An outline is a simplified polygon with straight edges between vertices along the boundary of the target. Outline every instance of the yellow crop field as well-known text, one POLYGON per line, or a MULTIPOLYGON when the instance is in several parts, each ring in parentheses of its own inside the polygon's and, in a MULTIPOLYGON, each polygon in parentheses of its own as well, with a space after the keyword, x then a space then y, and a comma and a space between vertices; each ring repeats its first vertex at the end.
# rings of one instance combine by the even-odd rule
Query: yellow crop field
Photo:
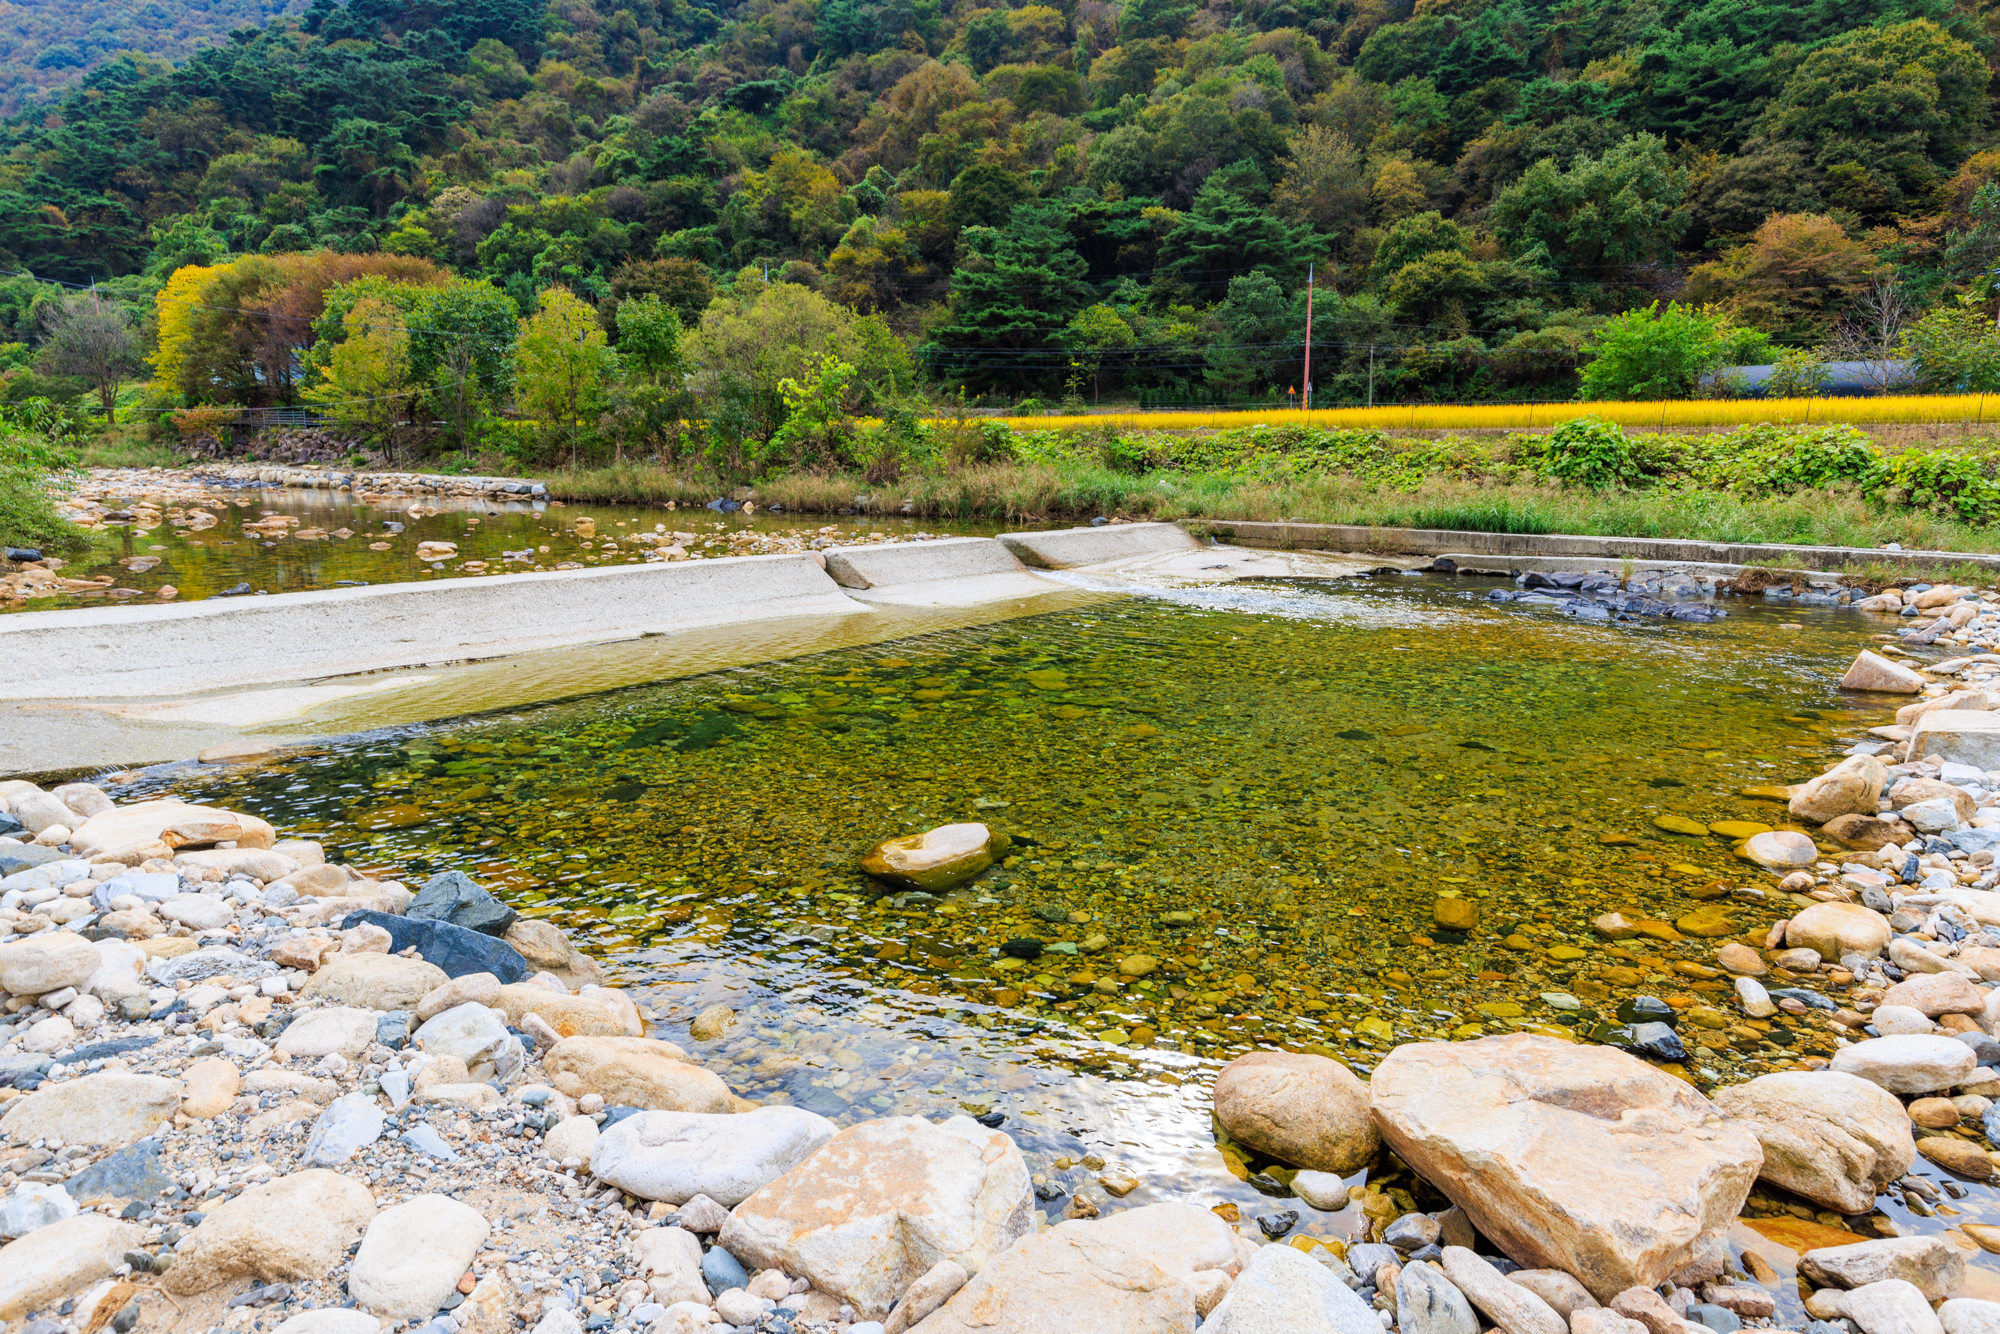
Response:
POLYGON ((1167 411, 1000 418, 1018 430, 1057 430, 1106 427, 1147 430, 1226 430, 1261 425, 1307 424, 1330 429, 1450 430, 1546 428, 1579 417, 1597 417, 1637 430, 1773 423, 1938 423, 1983 421, 1990 414, 2000 421, 2000 395, 1971 394, 1833 398, 1581 402, 1552 404, 1412 405, 1318 409, 1309 412, 1281 409, 1167 411))

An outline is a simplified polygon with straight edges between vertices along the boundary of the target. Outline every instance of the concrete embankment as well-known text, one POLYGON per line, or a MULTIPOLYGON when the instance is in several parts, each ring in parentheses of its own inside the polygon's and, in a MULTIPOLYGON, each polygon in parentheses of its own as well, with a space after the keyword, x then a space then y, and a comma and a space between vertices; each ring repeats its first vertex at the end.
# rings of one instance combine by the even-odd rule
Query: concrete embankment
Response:
POLYGON ((2000 573, 2000 554, 1797 545, 1711 542, 1697 540, 1610 536, 1509 534, 1466 531, 1300 523, 1208 520, 1192 525, 1226 543, 1279 549, 1440 556, 1519 569, 1545 568, 1533 562, 1547 562, 1559 568, 1575 568, 1580 562, 1628 560, 1661 564, 1742 567, 1781 567, 1823 571, 1873 564, 1905 569, 1965 565, 2000 573))

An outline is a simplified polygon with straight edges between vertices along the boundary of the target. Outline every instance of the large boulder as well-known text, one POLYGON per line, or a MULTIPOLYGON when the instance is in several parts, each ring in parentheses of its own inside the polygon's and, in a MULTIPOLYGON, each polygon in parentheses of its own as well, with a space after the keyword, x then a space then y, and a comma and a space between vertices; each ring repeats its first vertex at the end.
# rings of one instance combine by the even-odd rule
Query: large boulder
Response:
POLYGON ((333 955, 313 974, 302 991, 303 996, 380 1011, 413 1010, 426 995, 449 980, 443 970, 423 960, 407 958, 394 954, 371 952, 333 955))
POLYGON ((879 1319, 910 1284, 941 1260, 953 1259, 971 1273, 1033 1228, 1034 1203, 1029 1174, 1012 1138, 960 1115, 936 1124, 910 1116, 866 1121, 843 1130, 784 1175, 757 1190, 737 1206, 722 1229, 720 1244, 743 1263, 807 1277, 815 1288, 854 1306, 864 1319, 879 1319))
POLYGON ((1830 1064, 1833 1071, 1860 1077, 1894 1094, 1922 1094, 1946 1090, 1968 1081, 1978 1063, 1974 1049, 1954 1038, 1934 1035, 1904 1034, 1866 1040, 1837 1050, 1830 1064))
POLYGON ((1601 1301, 1633 1286, 1652 1286, 1671 1276, 1713 1277, 1726 1257, 1726 1235, 1763 1162, 1762 1148, 1748 1128, 1730 1121, 1689 1085, 1621 1051, 1519 1033, 1461 1043, 1420 1043, 1398 1048, 1381 1062, 1371 1080, 1371 1104, 1384 1138, 1401 1158, 1462 1208, 1477 1228, 1524 1268, 1558 1268, 1577 1277, 1601 1301))
POLYGON ((505 985, 523 981, 529 976, 526 962, 517 951, 500 939, 444 921, 432 919, 417 919, 375 909, 349 913, 340 920, 343 932, 365 923, 380 926, 390 934, 392 953, 414 948, 423 960, 437 966, 449 977, 489 971, 505 985))
POLYGON ((939 827, 922 833, 888 839, 876 844, 862 859, 862 869, 871 876, 894 885, 933 892, 951 888, 968 881, 991 865, 997 853, 1004 850, 1008 842, 1006 835, 996 835, 983 823, 959 823, 939 827))
POLYGON ((1892 931, 1884 915, 1857 903, 1826 902, 1804 909, 1791 919, 1786 927, 1785 942, 1788 947, 1813 949, 1826 959, 1839 959, 1852 952, 1872 957, 1880 955, 1890 942, 1892 931))
POLYGON ((104 1071, 83 1078, 47 1086, 11 1104, 0 1125, 15 1144, 23 1144, 38 1138, 56 1137, 71 1145, 124 1145, 154 1132, 178 1111, 184 1090, 181 1080, 119 1071, 104 1071))
POLYGON ((71 832, 70 845, 80 856, 123 858, 142 853, 153 854, 163 848, 173 850, 202 847, 229 840, 244 849, 271 849, 277 840, 271 825, 256 816, 169 799, 161 799, 117 806, 88 818, 71 832))
POLYGON ((422 886, 405 911, 407 917, 438 920, 491 936, 504 936, 517 917, 516 912, 460 871, 447 871, 434 876, 422 886))
POLYGON ((1906 811, 1913 806, 1940 800, 1949 802, 1957 823, 1969 822, 1977 812, 1978 804, 1971 794, 1955 785, 1936 780, 1920 778, 1904 778, 1890 794, 1891 804, 1897 811, 1906 811))
POLYGON ((1289 1246, 1272 1245, 1260 1248, 1201 1327, 1203 1334, 1378 1334, 1383 1329, 1373 1310, 1336 1277, 1333 1270, 1289 1246))
POLYGON ((349 1269, 348 1290, 362 1308, 380 1316, 401 1319, 435 1314, 456 1289, 489 1233, 489 1224, 478 1211, 446 1196, 431 1194, 382 1210, 371 1222, 349 1269))
POLYGON ((111 1275, 124 1261, 126 1252, 144 1245, 145 1231, 139 1226, 93 1213, 83 1213, 42 1227, 0 1249, 0 1320, 14 1321, 32 1310, 47 1309, 57 1301, 111 1275))
POLYGON ((572 988, 603 982, 603 974, 596 962, 575 948, 565 933, 551 922, 518 917, 504 934, 503 941, 521 955, 531 970, 549 972, 572 988))
POLYGON ((1978 1015, 1984 1013, 1989 993, 1979 987, 1966 975, 1956 972, 1935 972, 1910 976, 1889 988, 1879 999, 1878 1006, 1903 1006, 1916 1010, 1932 1020, 1947 1014, 1978 1015))
POLYGON ((552 1046, 544 1057, 544 1067, 551 1076, 570 1074, 577 1080, 577 1095, 599 1093, 608 1105, 636 1106, 644 1109, 722 1114, 737 1111, 736 1099, 719 1077, 686 1061, 686 1053, 673 1044, 654 1039, 606 1036, 566 1038, 552 1046))
POLYGON ((1230 1062, 1215 1077, 1212 1109, 1231 1139, 1255 1151, 1297 1167, 1347 1176, 1373 1162, 1380 1152, 1380 1137, 1369 1114, 1367 1087, 1342 1064, 1325 1056, 1260 1050, 1230 1062))
POLYGON ((1795 818, 1822 825, 1841 816, 1851 814, 1873 814, 1877 810, 1882 790, 1888 779, 1888 772, 1873 756, 1855 755, 1844 760, 1825 773, 1794 789, 1789 802, 1789 811, 1795 818))
POLYGON ((1908 1116, 1899 1100, 1873 1082, 1831 1070, 1777 1072, 1717 1091, 1713 1100, 1720 1109, 1747 1125, 1763 1147, 1761 1178, 1845 1215, 1860 1214, 1873 1207, 1876 1194, 1912 1167, 1916 1151, 1908 1116))
POLYGON ((1167 1270, 1143 1253, 1126 1248, 1092 1222, 1071 1221, 1025 1238, 993 1258, 942 1307, 914 1326, 915 1334, 1072 1334, 1081 1329, 1103 1334, 1192 1334, 1196 1323, 1195 1294, 1185 1277, 1167 1270))
POLYGON ((101 964, 100 955, 91 941, 71 932, 56 932, 0 945, 0 990, 15 995, 36 996, 70 987, 81 987, 91 978, 101 964))
POLYGON ((591 1160, 594 1175, 640 1198, 679 1204, 702 1194, 729 1208, 793 1168, 837 1133, 834 1123, 810 1111, 790 1106, 765 1106, 745 1113, 720 1115, 649 1110, 623 1119, 598 1138, 591 1160))
POLYGON ((244 1277, 271 1282, 322 1278, 332 1270, 375 1213, 375 1200, 363 1183, 330 1170, 312 1168, 244 1189, 241 1194, 207 1211, 203 1220, 176 1249, 175 1263, 162 1281, 169 1291, 186 1296, 244 1277))

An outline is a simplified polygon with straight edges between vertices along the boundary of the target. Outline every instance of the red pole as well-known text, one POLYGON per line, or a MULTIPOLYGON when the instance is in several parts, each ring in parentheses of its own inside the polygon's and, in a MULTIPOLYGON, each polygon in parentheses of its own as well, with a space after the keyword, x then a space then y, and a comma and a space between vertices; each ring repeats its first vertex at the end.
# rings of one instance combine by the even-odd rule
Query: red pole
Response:
POLYGON ((1304 410, 1309 414, 1312 390, 1311 371, 1311 354, 1313 295, 1313 267, 1309 262, 1308 295, 1308 303, 1306 316, 1305 348, 1303 386, 1304 390, 1303 398, 1304 410))

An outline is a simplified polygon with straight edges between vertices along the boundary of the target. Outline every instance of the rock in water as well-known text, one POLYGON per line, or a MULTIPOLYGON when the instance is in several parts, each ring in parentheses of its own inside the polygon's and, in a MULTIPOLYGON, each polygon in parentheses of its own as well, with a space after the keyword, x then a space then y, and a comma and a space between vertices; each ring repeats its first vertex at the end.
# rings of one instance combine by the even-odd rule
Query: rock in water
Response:
POLYGON ((885 840, 871 849, 862 859, 862 869, 869 875, 894 885, 935 893, 965 883, 986 869, 1009 845, 1005 835, 996 835, 983 823, 957 823, 936 828, 923 833, 885 840))
POLYGON ((1880 955, 1890 942, 1892 932, 1886 917, 1860 904, 1837 902, 1817 903, 1800 912, 1787 923, 1785 942, 1789 947, 1813 949, 1826 959, 1839 959, 1851 952, 1873 958, 1880 955))
POLYGON ((1909 1121, 1900 1100, 1869 1080, 1829 1070, 1820 1072, 1784 1071, 1718 1090, 1713 1099, 1717 1106, 1749 1127, 1764 1148, 1761 1178, 1843 1214, 1858 1214, 1872 1208, 1876 1194, 1911 1168, 1916 1152, 1909 1121))
POLYGON ((815 1288, 854 1306, 864 1319, 880 1318, 910 1283, 942 1259, 956 1258, 971 1272, 1033 1228, 1034 1201, 1027 1167, 1012 1139, 961 1115, 937 1124, 910 1116, 866 1121, 844 1129, 798 1165, 739 1203, 722 1230, 720 1244, 747 1264, 807 1277, 815 1288))
POLYGON ((1233 1139, 1258 1152, 1296 1167, 1345 1175, 1356 1172, 1375 1160, 1380 1150, 1380 1137, 1369 1114, 1367 1086, 1336 1060, 1312 1054, 1264 1051, 1252 1053, 1230 1062, 1216 1076, 1213 1094, 1214 1114, 1233 1139))
POLYGON ((705 1114, 651 1111, 624 1118, 599 1138, 591 1161, 594 1174, 637 1197, 679 1204, 703 1194, 729 1208, 794 1167, 836 1134, 836 1125, 820 1115, 792 1106, 765 1106, 742 1114, 705 1114))
POLYGON ((1838 683, 1845 689, 1905 694, 1921 694, 1925 683, 1922 675, 1872 652, 1862 650, 1838 683))
POLYGON ((1855 755, 1844 760, 1828 771, 1798 787, 1789 800, 1789 811, 1796 818, 1823 825, 1839 817, 1852 814, 1874 815, 1888 775, 1882 764, 1871 756, 1855 755))
POLYGON ((516 912, 460 871, 448 871, 435 876, 426 882, 405 910, 406 917, 438 920, 491 936, 503 936, 517 918, 516 912))
POLYGON ((1743 845, 1743 855, 1769 870, 1787 872, 1812 866, 1817 858, 1817 851, 1811 838, 1799 832, 1779 830, 1756 834, 1743 845))
POLYGON ((1890 1280, 1902 1280, 1916 1286, 1928 1301, 1938 1301, 1965 1281, 1966 1266, 1954 1248, 1938 1236, 1915 1236, 1877 1239, 1808 1251, 1799 1257, 1799 1273, 1822 1286, 1857 1288, 1890 1280))
POLYGON ((1374 1312, 1327 1268, 1289 1245, 1268 1245, 1258 1250, 1202 1326, 1203 1334, 1265 1334, 1279 1330, 1287 1334, 1380 1334, 1382 1327, 1374 1312))
POLYGON ((1511 1035, 1468 1042, 1410 1044, 1392 1051, 1376 1069, 1370 1087, 1373 1112, 1389 1147, 1463 1209, 1480 1231, 1523 1264, 1562 1270, 1579 1278, 1601 1301, 1632 1286, 1651 1286, 1673 1275, 1712 1277, 1725 1258, 1725 1237, 1764 1160, 1761 1146, 1748 1128, 1732 1123, 1689 1085, 1622 1052, 1530 1035, 1511 1035))
POLYGON ((2000 1303, 1976 1299, 1954 1298, 1944 1302, 1936 1311, 1946 1334, 2000 1334, 2000 1303))

